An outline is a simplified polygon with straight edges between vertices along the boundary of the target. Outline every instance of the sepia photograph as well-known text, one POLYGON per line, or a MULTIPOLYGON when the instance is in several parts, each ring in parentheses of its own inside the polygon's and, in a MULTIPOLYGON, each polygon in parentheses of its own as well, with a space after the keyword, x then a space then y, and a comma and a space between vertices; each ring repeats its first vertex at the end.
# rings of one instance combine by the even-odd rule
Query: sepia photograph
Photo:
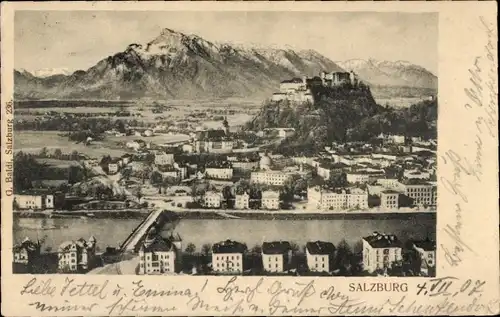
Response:
POLYGON ((18 274, 49 274, 213 276, 435 277, 439 269, 436 260, 438 161, 438 13, 385 12, 229 11, 76 11, 15 11, 13 30, 14 71, 12 271, 18 274))

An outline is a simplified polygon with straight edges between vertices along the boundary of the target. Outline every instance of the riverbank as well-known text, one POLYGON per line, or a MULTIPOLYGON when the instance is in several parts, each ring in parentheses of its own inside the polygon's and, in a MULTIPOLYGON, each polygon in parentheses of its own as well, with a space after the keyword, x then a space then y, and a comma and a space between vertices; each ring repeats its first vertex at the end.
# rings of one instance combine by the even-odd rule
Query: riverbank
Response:
POLYGON ((110 219, 140 219, 146 217, 153 209, 129 209, 127 210, 89 210, 55 211, 49 212, 43 211, 14 211, 13 213, 14 217, 21 218, 53 218, 57 219, 62 218, 87 218, 110 219))
MULTIPOLYGON (((222 220, 226 219, 271 220, 284 220, 345 219, 404 219, 411 215, 424 214, 430 214, 435 215, 436 211, 431 209, 423 210, 402 210, 398 209, 389 211, 375 210, 339 211, 321 211, 315 212, 299 210, 280 210, 276 211, 262 210, 233 210, 211 209, 198 209, 194 210, 175 208, 168 209, 175 212, 182 218, 187 219, 205 219, 222 220)), ((90 210, 41 212, 33 211, 14 212, 14 217, 19 218, 86 218, 109 219, 141 219, 147 216, 153 210, 145 209, 138 210, 122 210, 118 211, 102 210, 90 210)))
POLYGON ((426 212, 410 212, 370 213, 352 212, 348 213, 290 213, 285 211, 281 212, 263 212, 259 213, 251 212, 233 212, 225 211, 217 212, 213 211, 201 212, 177 212, 182 219, 193 219, 228 220, 232 219, 251 220, 321 220, 350 219, 358 219, 362 220, 367 219, 406 219, 412 216, 423 214, 429 214, 434 217, 436 213, 426 212))

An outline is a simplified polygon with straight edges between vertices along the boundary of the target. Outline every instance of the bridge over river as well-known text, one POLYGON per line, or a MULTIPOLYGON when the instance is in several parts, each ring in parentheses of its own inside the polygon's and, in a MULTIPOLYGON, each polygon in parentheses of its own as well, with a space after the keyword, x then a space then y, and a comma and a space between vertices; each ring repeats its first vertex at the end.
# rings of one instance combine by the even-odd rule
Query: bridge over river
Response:
POLYGON ((157 209, 150 212, 147 216, 131 233, 125 240, 120 247, 120 252, 128 252, 137 253, 146 236, 150 229, 154 227, 158 229, 164 228, 166 226, 171 226, 172 230, 176 226, 180 218, 175 212, 166 210, 157 209))

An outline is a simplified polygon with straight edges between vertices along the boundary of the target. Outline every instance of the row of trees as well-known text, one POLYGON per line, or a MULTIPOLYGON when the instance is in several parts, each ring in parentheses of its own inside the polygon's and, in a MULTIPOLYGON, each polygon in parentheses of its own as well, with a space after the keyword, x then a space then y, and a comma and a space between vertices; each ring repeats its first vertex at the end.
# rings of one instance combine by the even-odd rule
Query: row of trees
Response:
MULTIPOLYGON (((352 248, 344 238, 337 244, 332 265, 331 270, 335 275, 342 276, 358 276, 369 275, 364 269, 362 262, 363 258, 362 251, 362 244, 359 240, 352 248)), ((403 259, 392 263, 388 268, 377 270, 370 275, 387 274, 390 276, 418 276, 421 274, 422 262, 420 255, 411 247, 411 240, 404 244, 403 253, 403 259)), ((195 244, 189 242, 184 251, 190 258, 194 258, 197 254, 202 257, 197 259, 203 263, 190 263, 196 266, 200 264, 205 267, 205 271, 207 271, 206 265, 210 262, 211 250, 212 246, 209 244, 203 244, 199 252, 195 244)), ((258 244, 247 250, 247 263, 252 266, 252 270, 261 271, 262 262, 261 257, 262 247, 258 244)), ((305 260, 305 246, 300 247, 297 243, 291 242, 291 248, 295 259, 294 263, 300 271, 307 271, 305 260)), ((435 267, 429 267, 427 276, 435 276, 435 267)))
POLYGON ((134 119, 116 119, 101 117, 84 117, 78 116, 57 114, 49 117, 36 118, 34 121, 22 120, 17 120, 14 124, 14 129, 19 130, 54 131, 72 131, 76 132, 81 131, 90 131, 91 134, 96 137, 109 130, 116 130, 125 133, 127 126, 138 127, 148 127, 152 125, 152 123, 148 123, 134 119))
POLYGON ((33 157, 38 158, 51 158, 59 160, 70 161, 76 161, 80 159, 80 153, 76 150, 71 151, 73 152, 67 153, 63 153, 61 149, 57 148, 51 153, 48 149, 47 147, 43 147, 40 151, 39 153, 31 154, 33 157))

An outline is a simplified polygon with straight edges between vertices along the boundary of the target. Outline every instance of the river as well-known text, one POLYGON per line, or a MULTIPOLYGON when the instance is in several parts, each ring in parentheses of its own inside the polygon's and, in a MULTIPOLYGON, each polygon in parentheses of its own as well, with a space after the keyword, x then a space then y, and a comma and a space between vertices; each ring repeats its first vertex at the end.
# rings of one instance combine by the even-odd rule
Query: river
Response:
MULTIPOLYGON (((182 237, 184 247, 188 243, 195 243, 198 252, 203 244, 208 243, 212 244, 227 239, 235 240, 246 243, 250 248, 265 241, 286 240, 302 245, 309 241, 322 240, 337 243, 343 238, 352 246, 362 238, 376 231, 387 233, 396 234, 400 240, 431 238, 435 240, 436 232, 436 214, 412 214, 398 217, 380 217, 380 219, 345 219, 323 220, 264 220, 230 219, 221 220, 217 219, 182 219, 175 230, 182 237)), ((14 222, 14 241, 19 242, 26 237, 33 239, 45 237, 45 242, 41 251, 45 251, 49 248, 55 251, 62 242, 82 238, 87 239, 92 235, 96 236, 98 249, 102 251, 108 246, 118 247, 135 227, 140 223, 142 219, 96 219, 62 218, 58 219, 42 218, 16 218, 14 222)))

